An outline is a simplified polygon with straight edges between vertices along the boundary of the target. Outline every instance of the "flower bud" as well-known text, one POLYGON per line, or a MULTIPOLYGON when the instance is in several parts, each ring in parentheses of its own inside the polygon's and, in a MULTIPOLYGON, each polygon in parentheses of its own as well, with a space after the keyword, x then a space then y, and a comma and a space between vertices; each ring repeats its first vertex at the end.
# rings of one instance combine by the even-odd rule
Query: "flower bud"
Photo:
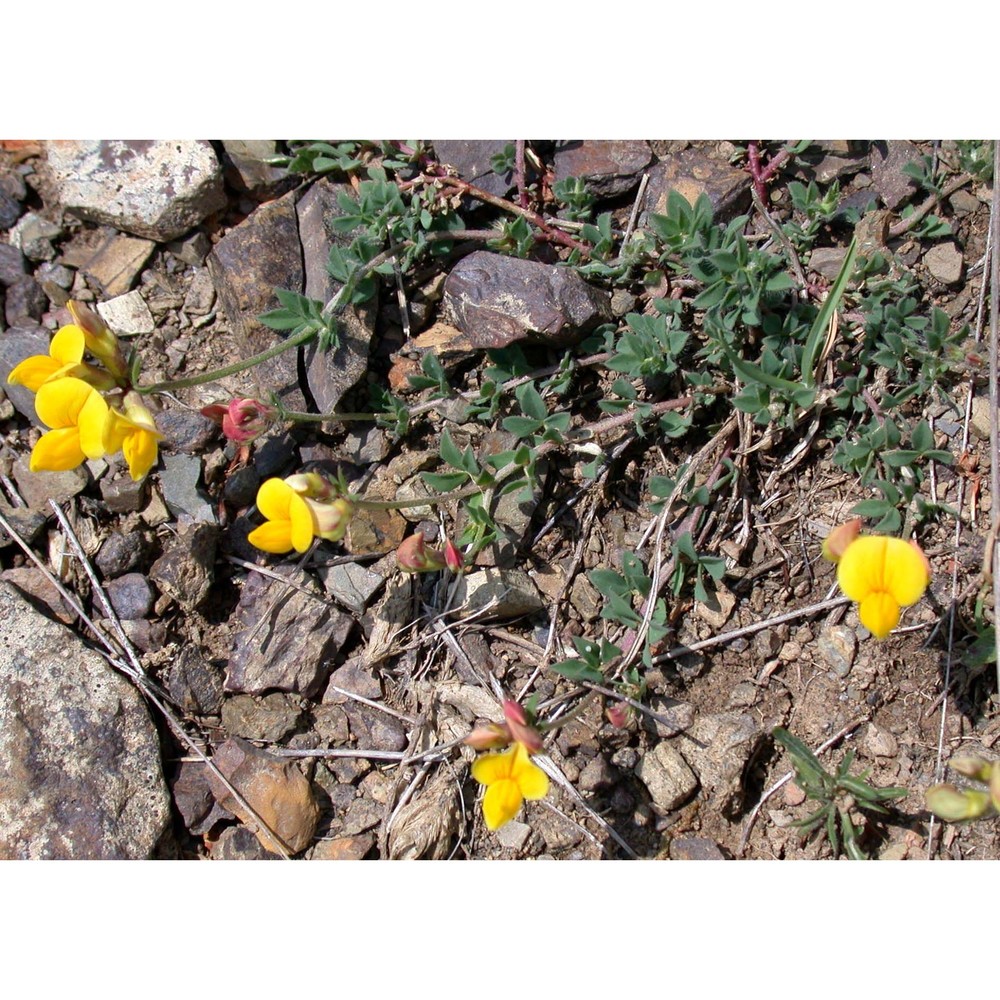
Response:
POLYGON ((116 379, 124 379, 128 373, 128 367, 117 339, 98 314, 79 302, 70 299, 67 305, 75 324, 83 331, 87 349, 100 360, 116 379))
POLYGON ((462 742, 480 751, 506 747, 511 741, 512 737, 506 725, 490 723, 486 726, 472 730, 462 742))
POLYGON ((444 557, 447 568, 452 572, 456 574, 462 574, 465 570, 464 557, 460 551, 451 540, 446 540, 444 547, 444 557))
POLYGON ((860 534, 862 523, 862 518, 855 518, 835 528, 827 537, 822 544, 822 554, 825 559, 835 563, 839 561, 848 547, 860 534))
POLYGON ((617 728, 625 728, 628 724, 631 718, 631 711, 630 706, 623 702, 616 702, 607 708, 606 713, 609 722, 617 728))
POLYGON ((427 546, 422 532, 418 531, 404 540, 398 547, 396 553, 397 563, 404 572, 419 572, 438 571, 444 568, 446 564, 444 554, 438 550, 427 546))
POLYGON ((219 422, 226 438, 239 443, 245 443, 253 440, 267 430, 271 424, 275 415, 275 409, 251 398, 234 397, 226 407, 219 404, 201 409, 204 415, 219 422))
POLYGON ((522 706, 513 700, 508 699, 503 702, 503 710, 507 726, 512 738, 522 745, 527 750, 529 754, 536 753, 542 749, 543 741, 541 736, 535 728, 529 725, 526 714, 522 706))
POLYGON ((925 794, 925 803, 928 809, 940 818, 950 822, 956 822, 980 818, 989 811, 991 803, 989 793, 971 789, 961 790, 950 784, 941 784, 930 787, 925 794))
POLYGON ((985 783, 990 782, 992 767, 990 763, 978 757, 955 757, 948 761, 948 767, 964 777, 985 783))
POLYGON ((341 497, 329 502, 316 500, 305 496, 305 501, 314 517, 315 525, 314 531, 315 535, 329 541, 338 541, 343 538, 354 512, 354 505, 345 498, 341 497))
POLYGON ((331 483, 318 473, 300 473, 286 477, 284 482, 301 496, 321 501, 331 500, 337 496, 337 491, 331 483))

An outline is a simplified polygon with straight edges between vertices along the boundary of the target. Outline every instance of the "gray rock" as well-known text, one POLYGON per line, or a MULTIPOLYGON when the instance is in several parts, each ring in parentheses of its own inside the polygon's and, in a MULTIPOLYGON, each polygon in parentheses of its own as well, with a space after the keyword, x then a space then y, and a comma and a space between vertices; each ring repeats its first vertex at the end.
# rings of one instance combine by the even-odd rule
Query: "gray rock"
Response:
POLYGON ((20 493, 30 509, 50 513, 49 499, 59 503, 63 503, 82 492, 89 485, 90 476, 85 465, 66 471, 48 471, 30 472, 28 455, 22 455, 13 463, 12 472, 20 493))
POLYGON ((141 481, 134 481, 129 474, 120 473, 113 478, 105 476, 100 479, 100 486, 102 497, 109 510, 115 513, 125 514, 141 510, 145 506, 148 496, 148 479, 144 477, 141 481))
POLYGON ((619 196, 634 188, 638 184, 642 170, 650 164, 653 158, 649 145, 643 140, 579 140, 561 144, 556 150, 554 158, 555 181, 573 177, 585 179, 588 188, 595 196, 608 198, 619 196))
POLYGON ((214 861, 246 861, 281 860, 278 854, 268 852, 250 830, 242 825, 225 828, 211 847, 210 858, 214 861))
POLYGON ((323 567, 318 571, 327 592, 331 597, 347 608, 361 614, 384 582, 385 577, 357 563, 349 563, 323 567))
POLYGON ((296 441, 288 431, 260 439, 254 452, 254 467, 261 480, 265 479, 273 475, 280 475, 291 465, 296 464, 296 441))
POLYGON ((15 586, 29 601, 37 609, 50 618, 56 619, 68 625, 74 624, 77 617, 76 613, 40 569, 33 565, 29 565, 5 570, 0 574, 1 579, 15 586))
POLYGON ((217 521, 215 512, 208 497, 198 488, 202 466, 201 459, 195 455, 183 454, 162 454, 163 469, 160 475, 160 484, 164 501, 171 512, 176 516, 184 514, 200 522, 214 525, 217 521))
MULTIPOLYGON (((244 584, 236 614, 233 645, 226 680, 226 691, 258 694, 272 689, 312 696, 319 691, 328 674, 330 660, 345 640, 353 625, 353 619, 327 604, 323 598, 311 596, 262 574, 251 571, 244 584)), ((314 592, 315 584, 294 566, 276 567, 277 571, 300 587, 314 592)))
POLYGON ((178 525, 176 536, 166 544, 164 554, 154 562, 149 571, 150 577, 163 594, 167 594, 187 610, 197 607, 208 595, 214 579, 214 565, 218 530, 213 526, 199 523, 178 525))
POLYGON ((6 287, 21 279, 28 272, 25 258, 19 247, 6 243, 0 243, 0 285, 6 287))
POLYGON ((701 193, 706 193, 713 204, 715 222, 729 222, 750 205, 750 179, 746 172, 724 160, 712 158, 704 148, 692 148, 670 154, 651 169, 644 203, 647 211, 639 218, 644 226, 649 212, 662 214, 666 212, 667 198, 670 191, 675 190, 693 204, 701 193))
POLYGON ((221 670, 209 662, 195 646, 185 645, 171 663, 167 679, 167 690, 186 713, 201 715, 218 715, 223 703, 223 681, 221 670))
POLYGON ((663 815, 679 807, 691 797, 698 788, 698 780, 679 751, 665 739, 643 755, 635 769, 635 774, 645 785, 651 797, 654 810, 663 815))
POLYGON ((497 197, 504 197, 514 188, 513 173, 498 175, 492 169, 491 160, 492 156, 502 153, 508 144, 513 145, 514 140, 433 140, 432 146, 439 161, 455 168, 462 179, 497 197))
POLYGON ((145 618, 151 610, 155 596, 153 589, 145 575, 141 573, 127 573, 110 581, 106 587, 107 595, 117 615, 123 619, 138 619, 145 618))
POLYGON ((92 256, 83 264, 81 271, 99 290, 104 297, 116 297, 127 293, 132 287, 156 246, 156 241, 129 237, 116 232, 109 235, 92 256))
POLYGON ((215 290, 211 277, 207 269, 199 269, 192 278, 185 297, 183 306, 184 312, 191 316, 204 316, 211 312, 215 302, 215 290))
POLYGON ((7 378, 15 366, 27 358, 36 355, 48 355, 51 336, 50 332, 39 326, 13 327, 0 334, 0 384, 16 410, 37 426, 47 429, 37 416, 35 410, 35 394, 24 386, 7 384, 7 378))
POLYGON ((0 729, 0 858, 124 859, 150 857, 170 821, 169 798, 161 770, 159 741, 139 692, 69 630, 37 613, 8 585, 0 583, 0 717, 5 721, 0 729))
POLYGON ((671 841, 669 852, 671 860, 698 861, 704 860, 713 861, 726 860, 715 841, 708 838, 689 837, 687 838, 676 838, 671 841))
POLYGON ((394 717, 362 703, 347 699, 342 707, 347 717, 351 733, 358 748, 397 751, 405 749, 407 745, 406 731, 402 722, 394 717))
POLYGON ((210 143, 203 141, 173 140, 53 141, 46 143, 47 158, 59 189, 59 199, 67 210, 83 218, 110 225, 135 235, 162 242, 178 238, 225 204, 221 169, 210 143))
POLYGON ((130 291, 97 304, 96 309, 109 328, 121 337, 131 337, 151 333, 155 328, 155 321, 140 291, 130 291))
POLYGON ((204 232, 198 231, 180 240, 169 243, 168 248, 176 257, 185 263, 200 267, 205 263, 206 258, 212 247, 210 239, 204 232))
POLYGON ((895 209, 909 199, 916 190, 916 183, 901 171, 910 162, 919 160, 921 155, 918 147, 909 141, 890 140, 873 142, 870 153, 870 161, 873 186, 888 209, 895 209))
POLYGON ((24 276, 12 284, 7 289, 4 301, 5 318, 8 326, 28 325, 40 319, 48 307, 48 298, 43 289, 32 276, 24 276))
POLYGON ((13 246, 18 247, 27 258, 38 261, 51 260, 57 255, 51 241, 62 234, 62 228, 32 211, 24 215, 10 231, 9 241, 13 246))
POLYGON ((762 747, 764 736, 759 720, 748 714, 732 712, 700 717, 686 732, 692 739, 685 743, 684 754, 713 804, 726 818, 733 819, 741 811, 745 795, 744 778, 749 766, 762 747))
POLYGON ((343 825, 341 832, 346 835, 354 835, 378 825, 382 820, 384 808, 370 798, 360 797, 352 801, 344 818, 343 825))
POLYGON ((49 262, 44 262, 35 270, 35 278, 44 288, 48 283, 67 291, 72 288, 74 280, 74 273, 71 269, 60 264, 49 262))
POLYGON ((584 766, 579 775, 578 784, 580 791, 591 792, 607 790, 621 780, 621 774, 606 759, 601 753, 594 757, 584 766))
POLYGON ((295 729, 303 714, 302 709, 286 694, 276 692, 259 698, 248 695, 237 695, 226 698, 222 705, 222 722, 227 735, 265 742, 276 742, 295 729))
POLYGON ((258 195, 276 195, 295 185, 298 179, 296 175, 290 175, 288 169, 266 162, 277 154, 277 143, 273 140, 223 140, 224 162, 227 178, 236 190, 245 191, 258 195))
MULTIPOLYGON (((45 511, 22 507, 13 507, 0 495, 0 512, 20 538, 26 542, 31 543, 37 539, 45 525, 49 508, 45 507, 45 511)), ((0 527, 0 549, 16 544, 4 528, 0 527)))
MULTIPOLYGON (((308 385, 319 412, 333 412, 344 394, 364 376, 368 366, 369 345, 374 332, 377 304, 376 299, 356 307, 348 306, 340 316, 340 345, 331 352, 320 352, 314 343, 303 348, 308 385)), ((353 195, 353 190, 349 184, 337 185, 322 178, 308 190, 296 206, 305 280, 303 295, 324 302, 329 302, 342 286, 330 274, 327 266, 331 247, 347 247, 358 232, 342 233, 334 231, 333 222, 345 213, 336 200, 339 194, 353 195)))
POLYGON ((256 495, 261 482, 260 477, 255 468, 247 466, 236 470, 227 476, 223 488, 223 495, 225 502, 238 509, 245 509, 255 502, 256 495))
POLYGON ((0 229, 7 230, 14 226, 18 219, 21 213, 21 207, 20 203, 3 190, 0 190, 0 229))
POLYGON ((200 835, 210 829, 213 824, 221 819, 232 819, 232 814, 218 806, 205 776, 206 766, 200 761, 185 761, 180 764, 177 775, 171 782, 170 787, 174 803, 186 827, 195 835, 200 835))
MULTIPOLYGON (((248 357, 270 348, 287 337, 259 323, 258 315, 280 306, 272 289, 279 288, 300 292, 303 287, 304 273, 296 219, 294 192, 262 205, 224 237, 213 249, 206 261, 216 289, 219 304, 225 314, 241 357, 248 357)), ((262 397, 273 390, 290 409, 306 410, 306 401, 298 382, 299 349, 291 349, 250 370, 262 397)))
POLYGON ((346 696, 333 691, 333 687, 370 700, 378 700, 382 698, 381 686, 372 669, 356 658, 351 658, 330 675, 328 687, 323 699, 323 704, 343 704, 348 700, 346 696))
POLYGON ((519 568, 486 568, 467 574, 459 580, 455 598, 456 606, 461 606, 463 615, 482 611, 489 606, 489 610, 481 615, 479 620, 503 619, 532 614, 542 610, 544 606, 536 586, 526 572, 519 568))
POLYGON ((837 278, 846 256, 846 248, 816 248, 809 257, 808 268, 831 281, 837 278))
POLYGON ((857 652, 857 637, 855 631, 847 626, 838 625, 824 628, 816 641, 816 649, 819 656, 836 675, 843 678, 849 674, 857 652))
POLYGON ((197 411, 174 406, 157 413, 155 419, 158 428, 173 451, 189 454, 202 455, 220 436, 219 426, 214 422, 197 411))
MULTIPOLYGON (((925 253, 923 261, 932 277, 943 284, 956 284, 962 279, 964 265, 963 256, 954 243, 948 242, 933 247, 925 253)), ((13 286, 8 292, 8 302, 11 291, 18 286, 13 286)))
POLYGON ((611 318, 608 295, 589 285, 576 274, 565 268, 478 251, 461 260, 453 269, 444 284, 444 307, 452 324, 467 335, 473 348, 497 349, 522 340, 534 339, 560 346, 575 344, 599 324, 611 318))
POLYGON ((111 579, 133 570, 144 562, 148 554, 150 544, 146 535, 139 531, 127 531, 129 532, 111 534, 103 543, 95 558, 95 563, 104 579, 111 579))

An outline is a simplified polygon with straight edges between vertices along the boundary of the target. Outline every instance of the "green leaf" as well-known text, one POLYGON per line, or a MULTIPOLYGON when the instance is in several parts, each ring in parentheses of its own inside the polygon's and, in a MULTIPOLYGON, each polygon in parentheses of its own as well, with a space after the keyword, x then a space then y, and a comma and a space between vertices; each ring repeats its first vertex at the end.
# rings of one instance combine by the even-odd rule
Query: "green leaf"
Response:
POLYGON ((421 474, 424 481, 430 488, 440 492, 450 492, 460 487, 467 482, 468 476, 464 473, 446 473, 442 474, 425 472, 421 474))
POLYGON ((604 682, 604 676, 597 668, 590 666, 580 659, 568 659, 552 665, 551 669, 570 680, 580 682, 586 681, 591 683, 600 684, 604 682))
POLYGON ((447 428, 445 428, 442 433, 439 451, 440 456, 445 463, 454 468, 463 468, 463 461, 462 454, 454 442, 447 428))
POLYGON ((537 432, 541 428, 542 424, 539 420, 528 417, 514 416, 506 417, 502 422, 502 427, 509 432, 514 434, 519 438, 526 438, 537 432))
POLYGON ((803 381, 808 388, 815 385, 814 369, 819 352, 825 340, 832 314, 839 305, 851 276, 858 248, 856 236, 851 242, 841 268, 818 313, 807 336, 803 354, 801 372, 803 381))

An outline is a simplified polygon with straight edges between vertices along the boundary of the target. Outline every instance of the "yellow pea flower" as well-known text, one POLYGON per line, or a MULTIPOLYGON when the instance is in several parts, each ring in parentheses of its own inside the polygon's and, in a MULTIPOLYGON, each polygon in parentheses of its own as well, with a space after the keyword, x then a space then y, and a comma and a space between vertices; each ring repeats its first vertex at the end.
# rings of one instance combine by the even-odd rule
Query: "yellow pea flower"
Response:
POLYGON ((315 499, 307 494, 320 492, 321 496, 329 492, 329 484, 313 473, 289 477, 286 481, 274 477, 261 484, 256 501, 258 510, 268 521, 248 534, 248 541, 256 547, 274 554, 285 554, 293 549, 300 553, 306 552, 315 536, 335 542, 343 537, 353 512, 353 505, 344 498, 336 498, 330 501, 315 499))
POLYGON ((520 743, 516 743, 505 752, 483 755, 473 762, 471 772, 474 779, 487 787, 482 805, 485 822, 489 830, 496 830, 515 817, 525 799, 535 800, 544 798, 549 788, 549 780, 545 773, 531 761, 527 749, 520 743))
POLYGON ((64 377, 73 377, 89 383, 96 388, 106 390, 115 387, 115 380, 110 374, 82 361, 86 343, 84 331, 75 325, 63 326, 51 339, 48 355, 34 355, 20 362, 10 373, 7 380, 12 385, 23 385, 35 394, 43 383, 64 377))
POLYGON ((42 436, 32 450, 29 465, 31 471, 64 471, 77 467, 87 458, 96 459, 104 456, 103 433, 109 408, 100 393, 87 383, 77 378, 65 377, 45 382, 38 387, 35 398, 35 408, 38 416, 51 430, 42 436))
POLYGON ((861 622, 876 638, 883 639, 898 625, 901 608, 914 604, 921 598, 930 581, 930 567, 925 555, 917 544, 892 537, 872 535, 857 537, 846 547, 838 562, 838 582, 844 594, 858 603, 861 622))
POLYGON ((126 379, 128 372, 128 367, 118 339, 108 327, 98 313, 81 303, 71 300, 67 304, 76 326, 84 336, 87 349, 99 360, 103 363, 116 379, 126 379))
POLYGON ((110 455, 121 449, 128 465, 131 478, 135 481, 141 480, 158 461, 158 443, 164 437, 157 429, 152 414, 142 403, 139 394, 129 391, 123 400, 123 412, 113 408, 109 409, 102 437, 105 453, 110 455))

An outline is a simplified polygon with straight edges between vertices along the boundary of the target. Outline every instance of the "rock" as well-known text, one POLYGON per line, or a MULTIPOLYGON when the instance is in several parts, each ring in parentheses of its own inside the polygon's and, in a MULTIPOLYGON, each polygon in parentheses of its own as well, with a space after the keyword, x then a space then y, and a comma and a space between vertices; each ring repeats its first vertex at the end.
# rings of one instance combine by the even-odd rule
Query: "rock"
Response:
POLYGON ((158 736, 139 693, 72 632, 35 611, 9 585, 0 583, 0 773, 0 858, 126 859, 151 857, 170 820, 169 800, 161 769, 158 736))
POLYGON ((15 225, 21 213, 21 205, 5 191, 0 188, 0 229, 5 230, 9 229, 15 225))
POLYGON ((651 162, 653 158, 649 145, 642 140, 583 140, 560 144, 556 149, 554 159, 555 181, 573 177, 582 178, 591 192, 599 198, 612 198, 632 190, 639 182, 641 173, 651 162))
POLYGON ((335 688, 371 700, 380 700, 382 696, 381 684, 374 674, 373 670, 362 661, 356 658, 351 658, 345 664, 334 671, 330 676, 326 692, 323 697, 323 703, 343 705, 348 700, 347 696, 339 693, 335 688))
POLYGON ((603 791, 611 788, 621 780, 621 775, 615 768, 611 766, 603 755, 598 754, 585 765, 579 775, 578 784, 579 790, 585 792, 603 791))
POLYGON ((4 314, 8 326, 28 325, 41 319, 49 305, 48 298, 42 288, 32 276, 25 276, 8 286, 4 300, 4 314))
POLYGON ((37 261, 52 260, 56 252, 50 241, 63 233, 61 227, 33 212, 29 212, 24 215, 10 231, 9 236, 10 244, 20 249, 26 258, 37 261))
POLYGON ((733 819, 741 811, 745 794, 744 775, 764 744, 764 734, 759 721, 749 714, 727 712, 714 715, 701 716, 686 730, 691 739, 685 743, 684 754, 708 796, 725 818, 733 819))
POLYGON ((7 287, 19 280, 27 274, 27 267, 25 258, 19 247, 6 243, 0 243, 0 285, 7 287))
POLYGON ((873 723, 869 723, 864 738, 864 745, 865 751, 873 756, 885 758, 895 758, 899 751, 898 741, 891 732, 878 726, 873 723))
POLYGON ((151 333, 155 328, 155 323, 150 310, 140 292, 132 291, 97 304, 96 309, 107 325, 117 336, 128 337, 151 333))
MULTIPOLYGON (((241 357, 248 357, 270 348, 287 338, 259 322, 259 315, 280 306, 273 290, 279 288, 300 292, 303 288, 304 274, 297 225, 294 193, 290 192, 277 200, 263 204, 224 237, 214 248, 206 260, 220 303, 241 357)), ((306 401, 298 382, 299 349, 291 349, 255 367, 250 371, 262 397, 273 390, 289 409, 306 410, 306 401)))
POLYGON ((513 819, 496 831, 495 837, 502 847, 517 852, 523 850, 532 832, 529 825, 513 819))
POLYGON ((817 248, 813 250, 808 263, 809 269, 819 274, 830 281, 834 281, 839 273, 846 255, 846 248, 832 247, 830 248, 817 248))
POLYGON ((125 514, 141 510, 147 501, 148 491, 148 478, 138 481, 132 480, 131 475, 121 472, 113 478, 104 475, 100 481, 100 486, 102 497, 109 510, 114 513, 125 514))
POLYGON ((216 841, 211 845, 210 856, 211 861, 248 861, 281 860, 274 852, 268 852, 261 843, 248 828, 241 826, 231 826, 223 830, 216 841))
POLYGON ((413 860, 417 859, 440 860, 447 858, 453 850, 462 825, 463 817, 461 793, 456 787, 455 776, 446 769, 440 769, 433 778, 396 814, 388 831, 388 851, 392 860, 413 860))
POLYGON ((244 584, 235 618, 234 641, 227 672, 226 690, 231 692, 260 693, 273 689, 300 693, 308 697, 317 694, 326 678, 330 661, 346 639, 354 620, 330 605, 315 593, 315 584, 293 566, 275 567, 280 574, 307 591, 289 589, 286 584, 252 571, 244 584))
POLYGON ((870 164, 873 185, 887 209, 894 210, 910 198, 916 190, 916 183, 901 171, 908 163, 920 160, 920 149, 909 141, 890 140, 873 142, 870 151, 870 164))
MULTIPOLYGON (((13 507, 0 495, 0 512, 22 540, 30 544, 34 542, 42 532, 47 519, 48 506, 45 511, 22 507, 13 507)), ((0 549, 16 544, 5 529, 0 525, 0 549)))
POLYGON ((198 486, 201 475, 202 463, 199 457, 189 454, 163 454, 161 458, 163 469, 159 478, 164 501, 174 516, 185 515, 199 522, 213 525, 217 523, 215 511, 208 497, 198 486))
POLYGON ((350 731, 349 724, 346 714, 339 705, 324 705, 314 706, 312 710, 312 731, 316 733, 322 742, 328 745, 336 745, 345 743, 350 740, 350 731))
POLYGON ((37 426, 47 429, 37 416, 34 408, 35 394, 22 385, 9 385, 6 380, 15 366, 28 357, 36 355, 48 355, 51 337, 50 332, 39 326, 30 325, 21 327, 13 327, 0 334, 0 384, 16 410, 37 426))
POLYGON ((220 165, 209 142, 184 140, 82 141, 71 140, 46 142, 47 159, 58 186, 60 203, 70 212, 82 218, 111 225, 120 230, 161 242, 178 238, 225 204, 220 165))
POLYGON ((245 466, 227 475, 223 487, 223 496, 226 503, 238 509, 245 509, 254 503, 261 481, 256 469, 251 466, 245 466))
MULTIPOLYGON (((307 344, 303 349, 308 385, 319 412, 334 412, 342 397, 367 373, 369 345, 373 335, 377 310, 377 298, 359 306, 348 306, 341 315, 339 326, 340 344, 335 350, 321 353, 315 343, 307 344)), ((337 201, 339 195, 353 196, 353 188, 348 184, 336 185, 324 177, 309 189, 295 207, 304 269, 304 296, 328 303, 343 286, 333 278, 328 269, 331 247, 346 248, 359 231, 341 233, 334 230, 333 223, 345 213, 337 201)))
POLYGON ((407 745, 406 731, 401 721, 394 717, 362 703, 347 698, 342 707, 347 717, 351 734, 359 748, 398 751, 404 750, 407 745))
POLYGON ((974 396, 972 402, 970 421, 970 427, 972 431, 980 440, 989 441, 991 433, 990 401, 983 396, 974 396))
POLYGON ((342 832, 347 835, 355 835, 376 826, 381 822, 383 815, 383 807, 368 797, 355 798, 350 804, 343 820, 342 832))
POLYGON ((591 286, 569 269, 500 255, 478 250, 466 257, 453 268, 444 284, 444 305, 447 321, 465 333, 473 347, 479 349, 498 349, 526 339, 535 339, 557 346, 567 346, 576 343, 599 324, 611 318, 607 295, 591 286))
POLYGON ((197 411, 179 407, 171 407, 155 414, 155 420, 158 428, 173 451, 189 454, 203 455, 220 436, 220 430, 217 424, 197 411))
POLYGON ((923 261, 932 277, 945 284, 956 284, 962 279, 964 261, 961 253, 953 242, 948 242, 936 245, 925 253, 923 261))
POLYGON ((303 714, 302 709, 286 694, 275 692, 258 699, 249 695, 236 695, 225 699, 222 705, 222 723, 227 735, 265 742, 277 742, 296 728, 303 714))
POLYGON ((180 524, 177 529, 176 535, 166 543, 164 553, 151 566, 149 575, 163 593, 168 595, 188 611, 194 609, 209 595, 214 578, 214 565, 217 537, 216 528, 205 524, 180 524))
POLYGON ((695 607, 696 614, 714 630, 719 631, 725 626, 735 606, 736 598, 722 583, 716 583, 713 590, 708 592, 708 602, 696 602, 695 607))
POLYGON ((824 628, 817 640, 816 646, 817 652, 824 662, 839 677, 847 677, 853 664, 857 650, 857 637, 855 631, 849 627, 837 625, 824 628))
POLYGON ((220 669, 207 661, 198 648, 192 645, 184 645, 171 663, 166 683, 169 692, 185 713, 199 715, 218 715, 223 705, 223 681, 220 669))
POLYGON ((215 303, 215 289, 210 275, 207 269, 199 269, 192 278, 183 302, 183 310, 190 316, 205 316, 211 312, 215 303))
POLYGON ((385 581, 384 577, 356 563, 348 563, 323 567, 318 571, 327 593, 334 599, 347 608, 361 614, 385 581))
POLYGON ((453 167, 461 178, 489 193, 499 197, 504 197, 514 188, 513 173, 498 175, 492 170, 491 157, 502 153, 508 144, 513 145, 514 140, 433 140, 432 146, 439 162, 453 167))
POLYGON ((33 606, 47 617, 59 620, 68 626, 76 622, 77 614, 64 599, 58 590, 35 565, 7 569, 0 573, 0 578, 15 587, 33 606))
POLYGON ((310 845, 320 814, 308 780, 293 762, 280 760, 240 739, 229 739, 215 750, 212 761, 257 813, 268 829, 261 829, 256 821, 212 771, 208 771, 207 779, 218 803, 234 814, 256 835, 262 846, 273 853, 281 853, 280 846, 274 839, 276 834, 291 854, 297 854, 310 845))
POLYGON ((50 513, 49 501, 53 500, 57 503, 61 504, 82 492, 90 483, 90 476, 85 466, 60 472, 48 471, 31 472, 29 466, 29 458, 26 454, 18 457, 12 468, 13 476, 22 497, 30 509, 50 513))
POLYGON ((207 769, 201 761, 185 761, 180 764, 177 774, 171 783, 171 791, 174 803, 186 827, 192 834, 199 835, 205 833, 218 819, 232 819, 232 814, 218 806, 212 793, 206 777, 207 769))
POLYGON ((363 860, 375 844, 374 837, 370 834, 362 833, 357 835, 341 837, 328 840, 323 840, 316 844, 310 855, 310 860, 335 861, 339 860, 356 861, 363 860))
POLYGON ((691 837, 689 838, 675 838, 670 842, 669 855, 671 860, 694 861, 717 861, 726 860, 715 841, 708 838, 691 837))
POLYGON ((460 608, 462 616, 482 611, 489 606, 489 611, 477 617, 480 621, 515 617, 532 614, 542 610, 544 606, 536 586, 526 572, 518 568, 486 568, 467 574, 459 580, 455 596, 455 605, 460 608))
POLYGON ((140 573, 129 573, 111 580, 106 587, 107 595, 117 615, 124 619, 138 619, 145 618, 152 608, 155 594, 146 576, 140 573))
POLYGON ((698 779, 678 750, 669 741, 663 740, 642 756, 635 768, 635 774, 645 785, 651 797, 654 810, 660 814, 666 814, 679 807, 693 795, 698 786, 698 779))
POLYGON ((276 166, 266 161, 278 154, 277 143, 272 140, 222 140, 224 153, 223 162, 227 178, 236 190, 249 192, 258 196, 274 196, 297 184, 298 176, 290 174, 287 168, 276 166))
MULTIPOLYGON (((82 273, 95 284, 104 297, 115 297, 129 292, 156 246, 155 241, 125 236, 119 233, 111 233, 97 250, 81 267, 82 273)), ((99 303, 97 311, 102 311, 99 303)))
POLYGON ((668 192, 675 190, 693 205, 701 193, 707 194, 712 203, 715 222, 729 222, 750 205, 750 177, 745 171, 721 159, 714 159, 702 148, 692 148, 670 154, 650 170, 645 200, 646 211, 640 218, 642 225, 646 226, 649 213, 666 214, 668 192))

